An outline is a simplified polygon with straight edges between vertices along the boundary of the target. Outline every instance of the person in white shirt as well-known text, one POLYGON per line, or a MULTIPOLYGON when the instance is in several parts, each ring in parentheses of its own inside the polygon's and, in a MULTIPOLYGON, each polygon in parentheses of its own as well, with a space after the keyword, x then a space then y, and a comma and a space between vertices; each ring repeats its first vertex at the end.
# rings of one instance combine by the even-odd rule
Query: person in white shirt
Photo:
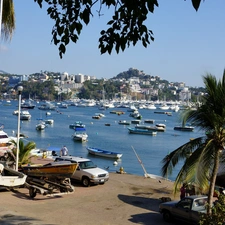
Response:
POLYGON ((64 144, 64 146, 61 150, 61 156, 67 156, 68 154, 68 150, 66 146, 64 144))

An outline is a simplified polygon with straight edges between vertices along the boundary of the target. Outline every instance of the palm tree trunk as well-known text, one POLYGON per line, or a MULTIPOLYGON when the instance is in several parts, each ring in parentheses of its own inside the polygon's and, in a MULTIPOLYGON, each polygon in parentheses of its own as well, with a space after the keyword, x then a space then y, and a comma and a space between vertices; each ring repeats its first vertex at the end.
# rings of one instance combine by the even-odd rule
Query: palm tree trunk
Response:
POLYGON ((3 0, 0 0, 0 40, 1 38, 1 31, 2 19, 3 5, 3 0))
POLYGON ((209 192, 208 198, 209 204, 210 207, 209 208, 208 206, 207 213, 211 214, 211 208, 213 204, 213 198, 215 189, 215 185, 218 171, 220 158, 220 150, 218 150, 215 155, 214 161, 214 165, 213 169, 210 183, 209 192))

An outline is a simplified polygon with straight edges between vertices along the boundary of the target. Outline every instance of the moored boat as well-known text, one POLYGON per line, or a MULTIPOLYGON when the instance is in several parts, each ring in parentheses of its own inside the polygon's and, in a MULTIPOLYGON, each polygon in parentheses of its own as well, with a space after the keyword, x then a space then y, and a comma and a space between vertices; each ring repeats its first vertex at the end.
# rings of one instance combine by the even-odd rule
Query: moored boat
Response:
POLYGON ((85 127, 85 123, 84 125, 81 121, 75 121, 74 123, 69 125, 69 128, 73 129, 78 128, 84 128, 85 127))
POLYGON ((130 121, 122 120, 121 119, 118 123, 118 124, 123 125, 130 125, 132 123, 130 121))
POLYGON ((157 135, 157 131, 154 131, 145 129, 141 129, 134 127, 136 128, 128 127, 129 133, 133 134, 137 134, 150 135, 154 136, 157 135))
POLYGON ((165 130, 165 128, 164 127, 150 126, 140 125, 138 124, 134 127, 140 129, 144 129, 154 131, 164 132, 165 130))
POLYGON ((118 159, 122 157, 122 153, 114 152, 100 149, 92 147, 87 147, 88 152, 91 154, 104 157, 113 158, 118 159))
POLYGON ((193 131, 194 129, 194 127, 192 126, 176 126, 175 125, 174 130, 185 131, 193 131))
POLYGON ((148 119, 144 120, 145 123, 149 123, 152 124, 156 121, 152 119, 148 119))
POLYGON ((87 141, 88 137, 88 133, 87 135, 86 130, 85 128, 75 128, 75 131, 73 135, 72 136, 73 140, 78 141, 84 142, 87 141))
POLYGON ((140 124, 141 122, 141 120, 137 120, 139 119, 135 120, 131 120, 131 123, 134 124, 140 124))
POLYGON ((20 120, 30 120, 31 118, 31 113, 30 115, 29 111, 26 110, 22 110, 20 113, 20 120))

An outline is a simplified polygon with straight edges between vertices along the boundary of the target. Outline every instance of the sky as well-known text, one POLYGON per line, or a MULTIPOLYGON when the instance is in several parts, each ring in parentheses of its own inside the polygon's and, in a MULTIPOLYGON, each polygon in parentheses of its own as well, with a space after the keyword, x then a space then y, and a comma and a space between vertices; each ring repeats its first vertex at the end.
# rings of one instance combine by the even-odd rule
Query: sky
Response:
POLYGON ((31 0, 14 0, 14 4, 16 16, 16 29, 11 42, 6 42, 0 41, 0 69, 9 73, 16 74, 23 74, 27 75, 43 71, 48 71, 75 74, 80 74, 95 76, 99 79, 104 78, 111 78, 131 68, 142 70, 148 75, 157 76, 170 82, 185 82, 186 86, 199 87, 204 87, 204 85, 202 77, 209 73, 216 76, 217 79, 221 79, 225 66, 225 43, 224 39, 225 35, 225 0, 219 0, 214 1, 206 0, 202 2, 198 12, 195 11, 190 0, 180 0, 172 1, 158 0, 160 7, 156 7, 154 13, 149 13, 147 23, 148 29, 153 30, 155 40, 146 49, 140 44, 133 46, 118 54, 114 50, 111 55, 107 54, 101 55, 98 45, 98 41, 101 29, 107 29, 106 23, 110 20, 111 16, 110 10, 103 9, 103 16, 99 18, 97 14, 93 11, 94 16, 88 26, 85 26, 76 44, 72 43, 67 46, 66 53, 61 60, 58 53, 58 47, 51 43, 52 37, 51 32, 54 22, 47 14, 46 7, 40 9, 38 4, 31 0))

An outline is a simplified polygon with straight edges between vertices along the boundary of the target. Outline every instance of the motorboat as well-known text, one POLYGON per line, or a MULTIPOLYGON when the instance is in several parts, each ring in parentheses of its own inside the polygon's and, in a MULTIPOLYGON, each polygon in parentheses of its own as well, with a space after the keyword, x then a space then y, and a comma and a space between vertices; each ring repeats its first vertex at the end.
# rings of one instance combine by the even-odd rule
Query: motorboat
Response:
POLYGON ((156 121, 152 119, 147 119, 143 121, 145 122, 143 123, 148 123, 152 124, 156 121))
POLYGON ((22 103, 21 104, 21 109, 34 109, 35 107, 35 105, 31 103, 33 102, 30 101, 26 102, 26 101, 22 103))
POLYGON ((2 128, 0 128, 0 147, 5 147, 11 145, 10 141, 16 141, 17 143, 17 138, 12 136, 8 136, 8 134, 2 130, 4 129, 2 128))
POLYGON ((166 127, 166 125, 162 123, 158 123, 157 122, 156 127, 161 127, 165 129, 166 127))
POLYGON ((40 120, 38 124, 36 126, 36 130, 44 130, 46 126, 46 123, 42 120, 40 120))
POLYGON ((69 128, 73 129, 78 128, 85 128, 85 124, 84 124, 80 121, 75 121, 74 123, 69 125, 69 128))
POLYGON ((72 136, 73 140, 78 141, 84 142, 87 141, 88 136, 86 132, 86 129, 84 128, 75 128, 75 131, 73 135, 72 136))
POLYGON ((142 125, 138 124, 134 126, 136 127, 134 128, 143 129, 155 131, 164 132, 165 131, 165 127, 150 126, 142 125))
POLYGON ((153 108, 153 110, 157 108, 154 104, 150 104, 146 106, 146 109, 148 109, 152 110, 153 108))
POLYGON ((142 121, 138 119, 136 120, 131 120, 131 124, 140 124, 141 122, 142 121))
POLYGON ((150 135, 154 136, 157 135, 157 131, 154 131, 145 129, 141 129, 134 127, 135 128, 131 127, 128 127, 129 133, 133 134, 137 134, 150 135))
POLYGON ((26 181, 27 175, 26 175, 22 173, 5 166, 4 165, 0 163, 0 187, 10 188, 22 186, 26 181))
POLYGON ((194 127, 192 126, 176 126, 175 125, 174 130, 185 131, 193 131, 194 129, 194 127))
POLYGON ((30 153, 31 156, 39 157, 44 158, 53 159, 60 155, 60 152, 61 148, 52 146, 50 146, 46 148, 40 148, 42 149, 36 148, 31 150, 30 153))
POLYGON ((43 110, 56 110, 56 106, 52 103, 50 102, 46 102, 42 104, 38 107, 38 109, 43 110))
POLYGON ((122 120, 118 121, 118 124, 123 125, 130 125, 132 123, 130 121, 122 120))
POLYGON ((26 110, 22 110, 20 113, 20 120, 30 120, 31 118, 31 113, 30 115, 29 111, 26 110))
POLYGON ((114 152, 106 150, 99 149, 94 147, 88 147, 85 149, 87 149, 89 153, 93 155, 105 157, 119 159, 121 158, 123 154, 122 153, 114 152))
POLYGON ((26 175, 34 177, 50 177, 65 178, 69 178, 73 175, 76 170, 78 166, 78 163, 72 163, 68 161, 65 161, 61 162, 51 162, 47 164, 41 165, 43 164, 36 165, 32 165, 22 166, 22 170, 26 175))

